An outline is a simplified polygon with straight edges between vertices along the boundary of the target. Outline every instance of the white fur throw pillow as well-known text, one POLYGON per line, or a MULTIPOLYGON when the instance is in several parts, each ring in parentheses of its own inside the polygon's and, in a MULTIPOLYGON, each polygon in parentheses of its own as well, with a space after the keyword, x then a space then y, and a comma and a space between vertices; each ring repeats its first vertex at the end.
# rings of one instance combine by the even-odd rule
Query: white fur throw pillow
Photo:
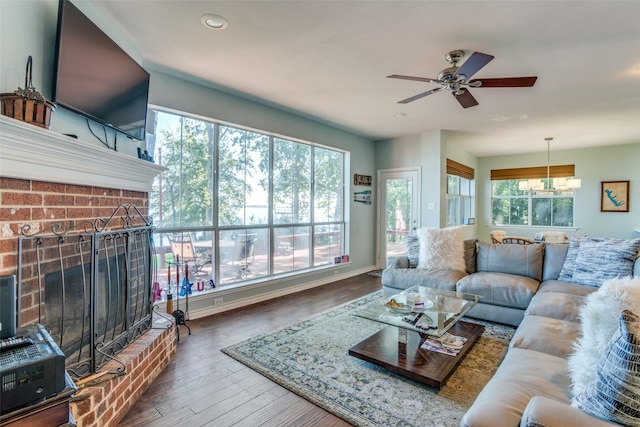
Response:
POLYGON ((596 291, 586 297, 586 303, 580 308, 580 316, 582 323, 582 335, 575 344, 575 351, 568 357, 568 366, 572 381, 573 397, 584 391, 587 386, 595 380, 598 363, 604 355, 610 340, 618 328, 620 313, 625 310, 637 311, 640 306, 640 277, 624 277, 608 280, 596 291))
POLYGON ((466 267, 464 257, 464 235, 461 227, 439 228, 423 228, 418 230, 417 233, 420 243, 420 251, 418 267, 431 270, 447 270, 466 271, 466 267))

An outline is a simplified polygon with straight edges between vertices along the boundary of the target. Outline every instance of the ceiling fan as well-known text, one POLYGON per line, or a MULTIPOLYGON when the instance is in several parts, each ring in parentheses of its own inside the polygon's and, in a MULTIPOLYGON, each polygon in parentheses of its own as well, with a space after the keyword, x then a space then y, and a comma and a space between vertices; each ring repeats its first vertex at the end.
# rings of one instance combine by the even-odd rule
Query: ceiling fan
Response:
POLYGON ((487 78, 468 80, 495 57, 475 51, 459 68, 458 63, 464 58, 465 54, 463 50, 454 50, 445 55, 446 60, 452 66, 442 70, 438 75, 437 79, 407 76, 394 74, 386 77, 391 78, 418 81, 437 84, 442 86, 399 101, 398 103, 405 104, 446 89, 450 92, 465 109, 479 104, 469 91, 468 87, 476 88, 489 87, 532 87, 537 80, 537 76, 524 77, 487 78))

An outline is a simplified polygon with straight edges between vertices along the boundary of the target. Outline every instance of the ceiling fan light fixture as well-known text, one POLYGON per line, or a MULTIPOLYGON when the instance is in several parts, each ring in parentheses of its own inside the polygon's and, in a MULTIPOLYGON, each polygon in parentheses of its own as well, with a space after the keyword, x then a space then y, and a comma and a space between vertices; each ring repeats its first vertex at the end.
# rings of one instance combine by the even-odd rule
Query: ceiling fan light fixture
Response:
POLYGON ((213 14, 203 14, 200 19, 202 24, 206 27, 210 29, 220 30, 226 28, 228 25, 228 21, 223 17, 219 15, 213 14))
POLYGON ((468 108, 479 104, 469 90, 460 91, 462 85, 475 88, 484 87, 529 87, 533 86, 537 78, 536 76, 526 77, 512 77, 488 78, 468 80, 495 58, 494 56, 474 51, 459 68, 457 64, 466 56, 463 50, 454 50, 445 55, 445 59, 451 66, 440 71, 436 79, 395 74, 386 76, 390 78, 438 84, 442 88, 429 90, 399 101, 398 104, 406 104, 433 94, 445 89, 451 92, 462 107, 468 108))

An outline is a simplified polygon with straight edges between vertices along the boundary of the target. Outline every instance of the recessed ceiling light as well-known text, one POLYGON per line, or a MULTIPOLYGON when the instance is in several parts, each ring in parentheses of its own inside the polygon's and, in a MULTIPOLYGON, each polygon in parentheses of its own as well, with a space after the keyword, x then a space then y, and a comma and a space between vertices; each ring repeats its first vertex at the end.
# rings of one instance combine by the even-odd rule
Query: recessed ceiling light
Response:
POLYGON ((201 16, 201 23, 206 27, 212 29, 221 29, 226 28, 228 24, 227 20, 223 17, 218 15, 212 14, 206 14, 201 16))

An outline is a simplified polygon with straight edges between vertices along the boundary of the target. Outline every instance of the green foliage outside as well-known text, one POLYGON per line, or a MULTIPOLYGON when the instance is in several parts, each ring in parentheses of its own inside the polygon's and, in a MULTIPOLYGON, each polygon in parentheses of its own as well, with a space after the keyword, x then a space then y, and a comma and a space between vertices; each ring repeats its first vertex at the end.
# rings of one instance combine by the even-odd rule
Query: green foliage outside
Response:
MULTIPOLYGON (((522 225, 564 227, 572 227, 574 212, 572 195, 559 193, 543 192, 531 194, 527 192, 519 190, 518 186, 519 180, 498 180, 492 182, 492 224, 497 225, 522 225)), ((542 179, 547 189, 551 187, 551 179, 542 179)))
MULTIPOLYGON (((273 194, 273 223, 309 223, 312 199, 312 172, 314 185, 313 189, 315 222, 334 222, 343 220, 343 153, 274 137, 272 174, 271 174, 269 136, 227 126, 219 125, 218 151, 218 192, 217 207, 218 226, 242 226, 266 223, 267 215, 257 216, 247 211, 249 206, 266 211, 269 207, 269 191, 271 182, 273 194)), ((216 162, 214 124, 200 120, 178 117, 174 128, 163 128, 157 137, 157 149, 156 158, 166 169, 154 185, 154 190, 150 195, 150 211, 159 226, 165 228, 214 226, 214 210, 215 196, 213 175, 216 162)), ((176 116, 160 112, 157 117, 168 116, 176 120, 176 116)))

